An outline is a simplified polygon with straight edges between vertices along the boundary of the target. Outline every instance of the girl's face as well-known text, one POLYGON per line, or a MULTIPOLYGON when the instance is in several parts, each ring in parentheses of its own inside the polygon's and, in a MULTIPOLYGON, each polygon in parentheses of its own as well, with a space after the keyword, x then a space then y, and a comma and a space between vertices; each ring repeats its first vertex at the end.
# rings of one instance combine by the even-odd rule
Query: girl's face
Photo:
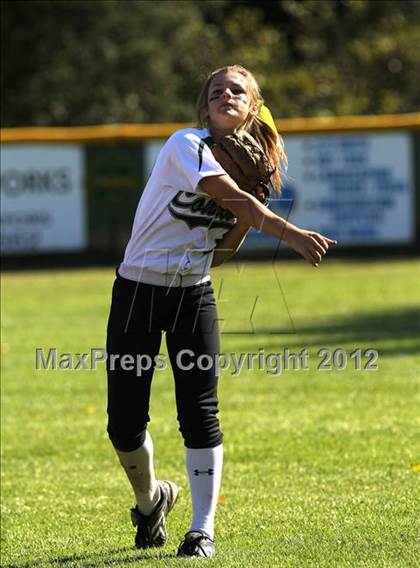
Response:
POLYGON ((242 125, 246 120, 250 112, 256 112, 257 105, 253 104, 249 92, 247 80, 243 75, 233 71, 228 71, 217 75, 212 80, 209 87, 208 96, 208 116, 210 125, 216 129, 227 130, 233 131, 242 125))

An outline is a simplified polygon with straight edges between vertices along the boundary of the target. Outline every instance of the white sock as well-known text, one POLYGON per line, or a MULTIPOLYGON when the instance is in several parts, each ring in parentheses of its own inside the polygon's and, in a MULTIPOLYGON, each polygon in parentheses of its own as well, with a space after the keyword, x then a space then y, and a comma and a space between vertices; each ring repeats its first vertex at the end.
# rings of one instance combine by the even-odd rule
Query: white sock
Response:
POLYGON ((223 462, 223 443, 218 446, 211 448, 196 449, 186 448, 186 461, 190 484, 192 502, 193 516, 191 530, 203 532, 214 540, 214 520, 220 488, 223 462))
POLYGON ((139 511, 144 515, 148 515, 152 512, 159 500, 160 494, 154 471, 153 456, 153 444, 152 439, 148 431, 146 431, 146 437, 142 446, 134 451, 126 452, 115 450, 118 456, 121 464, 124 469, 133 489, 139 511))

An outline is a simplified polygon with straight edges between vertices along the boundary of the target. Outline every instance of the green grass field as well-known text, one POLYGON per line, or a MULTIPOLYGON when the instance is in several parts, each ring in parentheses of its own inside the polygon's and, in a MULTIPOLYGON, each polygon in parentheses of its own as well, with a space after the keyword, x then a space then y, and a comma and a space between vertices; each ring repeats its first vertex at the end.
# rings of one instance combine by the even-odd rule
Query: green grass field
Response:
MULTIPOLYGON (((236 376, 225 370, 220 379, 221 420, 225 438, 225 467, 216 525, 218 556, 209 562, 212 566, 298 567, 418 566, 420 438, 419 434, 420 302, 418 291, 420 263, 416 260, 351 262, 326 259, 317 271, 302 262, 282 261, 275 264, 231 264, 213 271, 223 329, 222 352, 298 353, 308 349, 308 370, 284 370, 278 377, 256 368, 236 376), (346 370, 319 370, 321 348, 331 351, 342 349, 348 356, 346 370), (378 370, 358 370, 350 354, 360 347, 362 368, 368 363, 367 348, 378 350, 378 370)), ((106 436, 106 397, 104 364, 95 371, 35 371, 35 348, 56 347, 61 352, 85 352, 103 345, 114 271, 110 269, 7 273, 3 277, 2 397, 2 566, 180 566, 195 563, 175 558, 177 547, 190 522, 190 503, 182 440, 177 427, 171 371, 155 373, 150 428, 155 444, 157 476, 176 481, 181 487, 180 499, 169 519, 170 540, 163 550, 135 551, 128 508, 133 504, 130 489, 106 436)), ((342 364, 343 354, 335 362, 342 364)))

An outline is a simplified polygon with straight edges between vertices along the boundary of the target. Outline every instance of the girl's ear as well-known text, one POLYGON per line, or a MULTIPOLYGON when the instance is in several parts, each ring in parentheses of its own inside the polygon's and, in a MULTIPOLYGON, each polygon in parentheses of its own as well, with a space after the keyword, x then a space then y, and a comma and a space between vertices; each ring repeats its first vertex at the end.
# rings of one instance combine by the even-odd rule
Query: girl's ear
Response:
POLYGON ((257 114, 259 110, 259 104, 260 103, 256 102, 252 104, 250 108, 250 113, 253 115, 257 115, 257 114))

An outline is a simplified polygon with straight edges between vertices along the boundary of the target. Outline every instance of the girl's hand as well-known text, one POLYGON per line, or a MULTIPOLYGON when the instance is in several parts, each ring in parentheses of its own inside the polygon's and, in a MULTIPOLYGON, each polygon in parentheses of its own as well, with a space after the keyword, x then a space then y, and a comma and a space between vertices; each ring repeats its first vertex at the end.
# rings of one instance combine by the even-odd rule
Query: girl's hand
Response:
POLYGON ((330 246, 337 244, 337 241, 324 236, 319 233, 312 231, 301 229, 287 223, 287 226, 284 239, 291 248, 300 254, 314 266, 317 267, 328 250, 330 246))

